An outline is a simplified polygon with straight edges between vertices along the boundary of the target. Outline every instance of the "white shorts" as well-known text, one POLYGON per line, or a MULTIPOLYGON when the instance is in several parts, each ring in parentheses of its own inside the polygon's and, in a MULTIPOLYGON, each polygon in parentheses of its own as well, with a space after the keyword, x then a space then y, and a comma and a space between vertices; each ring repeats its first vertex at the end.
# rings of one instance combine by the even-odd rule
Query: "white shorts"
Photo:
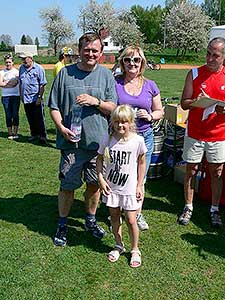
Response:
POLYGON ((102 202, 106 204, 106 206, 110 207, 115 208, 119 207, 125 210, 131 211, 136 210, 138 210, 142 205, 142 201, 137 201, 136 195, 121 195, 113 193, 112 193, 108 196, 102 196, 102 202))
POLYGON ((200 163, 202 160, 205 151, 206 155, 206 158, 209 163, 224 163, 225 161, 225 141, 209 142, 202 141, 191 138, 192 137, 185 136, 184 139, 184 143, 183 154, 182 156, 185 161, 189 163, 200 163))

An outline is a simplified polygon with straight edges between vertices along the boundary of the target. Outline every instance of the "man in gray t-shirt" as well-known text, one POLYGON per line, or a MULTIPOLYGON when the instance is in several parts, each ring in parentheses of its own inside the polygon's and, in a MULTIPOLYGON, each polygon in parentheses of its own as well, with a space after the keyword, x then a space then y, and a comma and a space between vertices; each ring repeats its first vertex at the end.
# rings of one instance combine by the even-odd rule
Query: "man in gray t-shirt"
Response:
POLYGON ((105 230, 97 224, 95 216, 100 194, 97 180, 96 167, 96 159, 98 147, 102 138, 107 132, 108 128, 107 115, 115 108, 117 101, 117 97, 114 80, 111 71, 97 64, 102 54, 103 46, 101 40, 97 34, 93 33, 85 33, 79 40, 79 53, 81 61, 76 64, 71 65, 64 68, 59 72, 52 86, 49 97, 50 114, 57 127, 57 137, 56 142, 57 148, 61 150, 61 159, 59 169, 60 189, 58 197, 59 217, 59 225, 54 240, 54 244, 58 246, 64 246, 66 243, 67 225, 67 218, 74 199, 74 190, 80 187, 83 183, 83 178, 86 183, 85 199, 86 205, 86 210, 85 229, 91 232, 93 236, 100 238, 105 237, 105 230), (74 142, 75 135, 71 129, 72 106, 76 109, 79 105, 82 109, 81 113, 82 125, 81 138, 79 142, 74 142))

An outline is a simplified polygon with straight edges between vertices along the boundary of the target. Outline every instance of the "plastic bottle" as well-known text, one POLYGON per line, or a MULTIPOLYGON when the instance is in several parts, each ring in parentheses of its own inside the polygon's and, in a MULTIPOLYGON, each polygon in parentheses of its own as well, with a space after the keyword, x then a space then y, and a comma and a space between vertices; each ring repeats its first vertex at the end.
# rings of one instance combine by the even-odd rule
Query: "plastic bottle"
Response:
POLYGON ((135 117, 136 119, 137 117, 138 107, 137 107, 133 108, 133 109, 135 117))
POLYGON ((72 138, 74 142, 79 142, 81 138, 82 125, 82 121, 81 117, 82 113, 82 108, 81 106, 74 103, 72 107, 71 125, 70 127, 71 131, 76 135, 72 138))

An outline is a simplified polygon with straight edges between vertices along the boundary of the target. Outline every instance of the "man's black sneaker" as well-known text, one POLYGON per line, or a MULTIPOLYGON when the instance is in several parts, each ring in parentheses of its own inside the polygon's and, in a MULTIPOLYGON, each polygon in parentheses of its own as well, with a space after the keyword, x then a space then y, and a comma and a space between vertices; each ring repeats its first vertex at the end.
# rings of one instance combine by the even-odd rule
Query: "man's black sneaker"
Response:
POLYGON ((67 238, 66 237, 68 230, 66 226, 59 226, 57 229, 55 236, 53 241, 55 246, 65 246, 67 242, 67 238))
POLYGON ((188 225, 190 221, 192 214, 192 210, 191 210, 187 207, 185 207, 182 213, 179 217, 177 221, 180 225, 188 225))
POLYGON ((85 223, 85 230, 90 232, 93 236, 99 239, 102 239, 105 235, 106 237, 106 233, 104 229, 96 223, 96 220, 92 221, 86 220, 85 223))
POLYGON ((222 222, 219 212, 220 211, 213 211, 215 212, 211 212, 211 223, 213 227, 218 228, 219 228, 223 225, 222 222))

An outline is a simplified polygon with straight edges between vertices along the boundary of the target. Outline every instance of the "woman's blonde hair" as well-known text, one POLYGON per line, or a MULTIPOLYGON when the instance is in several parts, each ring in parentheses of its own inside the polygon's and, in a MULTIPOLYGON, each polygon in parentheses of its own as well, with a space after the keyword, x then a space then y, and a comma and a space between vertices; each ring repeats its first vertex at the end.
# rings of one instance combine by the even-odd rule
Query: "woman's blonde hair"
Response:
POLYGON ((124 57, 128 57, 133 56, 135 52, 138 52, 140 56, 142 59, 141 63, 140 72, 138 76, 144 80, 144 75, 143 75, 145 71, 146 65, 146 59, 143 50, 138 46, 129 46, 125 48, 118 59, 119 63, 120 63, 120 67, 123 73, 123 76, 125 76, 125 71, 123 59, 124 57))

